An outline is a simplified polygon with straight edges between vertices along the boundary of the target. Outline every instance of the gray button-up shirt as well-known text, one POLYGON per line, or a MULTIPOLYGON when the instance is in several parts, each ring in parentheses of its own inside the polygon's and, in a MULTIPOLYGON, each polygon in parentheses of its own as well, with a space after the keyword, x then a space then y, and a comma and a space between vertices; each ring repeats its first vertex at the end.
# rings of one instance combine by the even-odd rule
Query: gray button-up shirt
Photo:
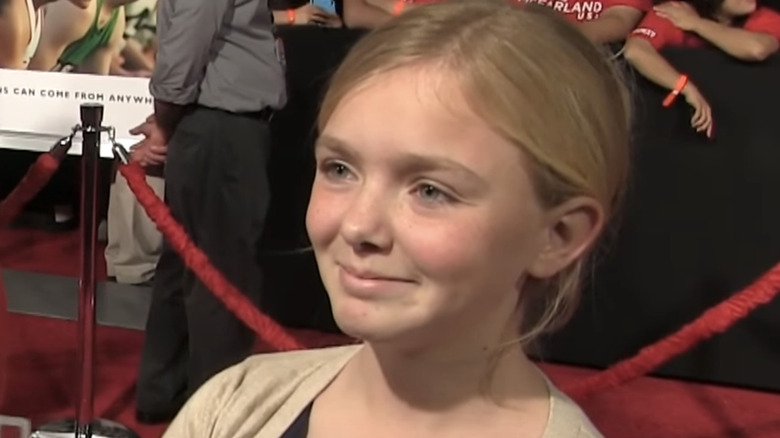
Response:
POLYGON ((150 84, 150 92, 155 98, 165 102, 182 105, 195 103, 232 112, 260 111, 266 107, 281 108, 286 102, 284 71, 276 52, 276 44, 272 29, 273 23, 267 0, 159 0, 157 29, 158 49, 156 65, 150 84))

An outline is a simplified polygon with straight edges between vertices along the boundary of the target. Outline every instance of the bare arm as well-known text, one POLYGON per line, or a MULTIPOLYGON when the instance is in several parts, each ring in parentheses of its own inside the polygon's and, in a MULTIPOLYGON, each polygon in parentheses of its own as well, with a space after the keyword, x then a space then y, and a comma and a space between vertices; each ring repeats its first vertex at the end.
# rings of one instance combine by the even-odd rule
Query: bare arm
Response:
POLYGON ((17 30, 12 26, 5 27, 5 23, 0 22, 0 41, 3 41, 0 45, 0 68, 11 69, 24 69, 24 45, 14 43, 19 39, 17 30))
POLYGON ((27 43, 25 39, 25 34, 22 23, 27 23, 27 12, 23 2, 21 3, 22 7, 18 7, 20 2, 11 2, 4 6, 0 18, 0 68, 21 69, 24 67, 24 53, 27 43))
POLYGON ((293 9, 293 15, 291 18, 289 15, 290 10, 276 10, 272 11, 274 18, 274 23, 282 25, 306 25, 313 24, 331 27, 341 27, 342 23, 341 18, 334 14, 325 11, 311 3, 307 3, 297 8, 293 9))
POLYGON ((115 56, 120 53, 124 44, 125 17, 124 8, 120 7, 117 21, 110 39, 107 45, 95 51, 77 70, 81 73, 85 73, 101 75, 108 75, 110 71, 112 61, 115 56))
POLYGON ((691 30, 696 33, 730 55, 745 61, 761 61, 778 51, 778 41, 774 36, 764 33, 748 31, 742 29, 726 26, 711 20, 703 19, 698 19, 691 30))
POLYGON ((122 50, 122 55, 133 69, 139 70, 152 71, 154 67, 154 63, 152 59, 145 54, 143 48, 139 42, 131 38, 127 38, 124 47, 122 50))
POLYGON ((49 71, 55 67, 60 57, 66 48, 85 34, 91 22, 91 17, 94 12, 94 7, 85 11, 73 5, 68 1, 59 1, 48 4, 39 44, 28 68, 32 70, 49 71))
MULTIPOLYGON (((24 52, 14 45, 8 44, 0 44, 0 68, 7 69, 23 69, 24 65, 23 64, 24 52)), ((0 41, 6 42, 12 40, 7 37, 7 29, 0 29, 0 41)), ((2 26, 1 22, 0 26, 2 26)))
POLYGON ((641 38, 629 38, 625 47, 624 57, 634 68, 649 80, 667 89, 673 89, 677 81, 681 74, 647 41, 641 38))
POLYGON ((615 6, 607 9, 598 19, 581 23, 579 25, 580 29, 593 41, 599 43, 611 43, 625 40, 630 33, 634 28, 642 17, 643 13, 639 10, 628 6, 615 6))
POLYGON ((274 10, 272 11, 274 23, 280 25, 290 25, 295 24, 290 21, 287 11, 274 10))
MULTIPOLYGON (((672 65, 668 63, 649 42, 641 38, 628 38, 625 49, 624 56, 641 74, 651 81, 669 90, 674 89, 680 74, 672 65)), ((709 104, 693 83, 689 81, 682 90, 682 94, 694 111, 691 120, 691 125, 697 132, 704 133, 707 137, 712 138, 713 126, 712 112, 709 104)))
POLYGON ((344 21, 347 27, 352 28, 366 28, 370 29, 380 26, 392 18, 391 12, 387 12, 377 7, 371 5, 365 0, 343 0, 344 13, 344 21))

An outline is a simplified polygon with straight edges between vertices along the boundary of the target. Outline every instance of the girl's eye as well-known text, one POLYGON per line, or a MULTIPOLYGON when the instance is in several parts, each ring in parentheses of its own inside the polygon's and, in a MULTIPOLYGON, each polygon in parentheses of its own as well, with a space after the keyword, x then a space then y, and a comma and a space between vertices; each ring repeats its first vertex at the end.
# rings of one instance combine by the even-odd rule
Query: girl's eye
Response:
POLYGON ((424 202, 430 204, 450 203, 454 200, 452 196, 449 195, 442 190, 431 184, 425 183, 420 185, 416 189, 416 195, 424 202))
POLYGON ((352 173, 348 166, 340 162, 336 161, 328 161, 323 163, 320 167, 322 173, 324 173, 327 178, 333 180, 338 180, 347 179, 351 177, 352 173))

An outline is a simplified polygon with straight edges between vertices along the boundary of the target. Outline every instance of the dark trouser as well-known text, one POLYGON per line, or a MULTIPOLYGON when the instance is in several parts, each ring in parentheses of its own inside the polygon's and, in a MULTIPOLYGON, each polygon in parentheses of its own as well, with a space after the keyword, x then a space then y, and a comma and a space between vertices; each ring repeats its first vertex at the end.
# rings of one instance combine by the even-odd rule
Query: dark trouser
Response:
MULTIPOLYGON (((261 236, 270 196, 266 168, 270 150, 270 135, 268 123, 259 116, 239 115, 197 106, 183 118, 170 141, 165 170, 165 197, 173 215, 183 226, 196 245, 204 251, 213 265, 254 302, 259 304, 262 285, 262 272, 256 258, 256 246, 261 236)), ((177 410, 191 393, 216 373, 240 361, 250 354, 256 336, 233 316, 193 274, 185 268, 182 261, 166 242, 156 270, 137 387, 137 408, 145 413, 165 413, 177 410)))

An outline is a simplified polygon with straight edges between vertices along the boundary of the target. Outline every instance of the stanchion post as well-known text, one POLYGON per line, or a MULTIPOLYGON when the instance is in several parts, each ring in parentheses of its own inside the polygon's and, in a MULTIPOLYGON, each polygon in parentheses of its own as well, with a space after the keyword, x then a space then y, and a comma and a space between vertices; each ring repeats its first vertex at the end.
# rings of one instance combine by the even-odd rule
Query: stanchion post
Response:
POLYGON ((83 137, 81 163, 82 168, 81 177, 80 240, 81 250, 78 318, 79 324, 80 385, 76 419, 77 423, 76 437, 91 437, 91 424, 93 419, 95 327, 96 326, 95 301, 97 276, 95 271, 97 250, 97 233, 98 219, 97 215, 98 187, 98 165, 100 157, 100 140, 104 107, 99 104, 82 104, 80 110, 82 133, 83 137))
POLYGON ((78 316, 78 349, 80 361, 79 367, 80 377, 75 419, 68 419, 46 424, 32 433, 32 438, 129 438, 138 438, 136 434, 121 424, 103 419, 95 419, 94 412, 95 348, 97 275, 96 271, 98 214, 99 185, 98 172, 100 157, 100 142, 101 134, 109 129, 102 127, 104 106, 100 104, 87 103, 80 106, 80 113, 82 138, 80 231, 81 257, 78 316))

